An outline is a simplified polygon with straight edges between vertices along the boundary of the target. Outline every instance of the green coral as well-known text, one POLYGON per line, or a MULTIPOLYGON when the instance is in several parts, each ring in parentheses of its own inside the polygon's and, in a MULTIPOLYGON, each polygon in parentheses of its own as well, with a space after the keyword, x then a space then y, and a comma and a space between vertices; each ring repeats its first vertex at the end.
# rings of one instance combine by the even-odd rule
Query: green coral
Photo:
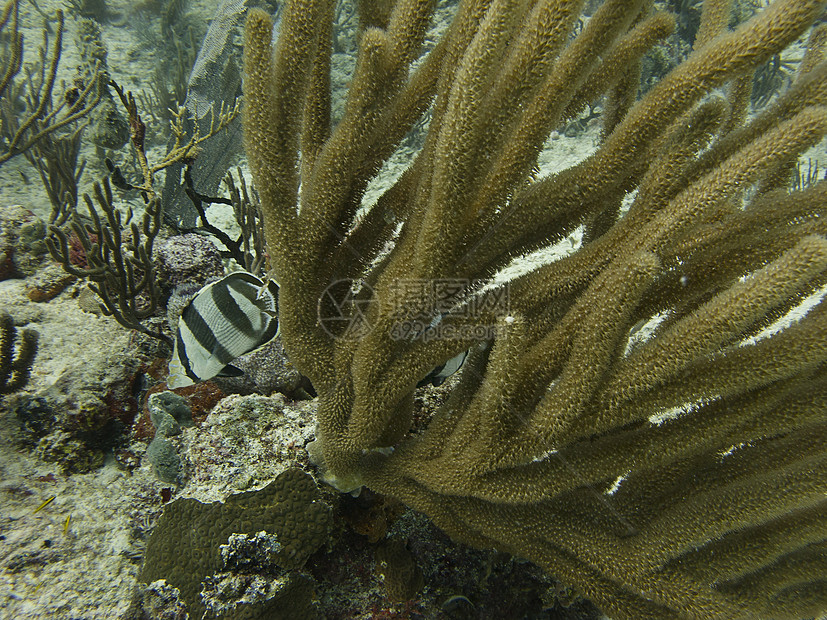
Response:
POLYGON ((175 484, 179 483, 182 476, 181 460, 177 453, 175 445, 162 435, 156 433, 156 436, 149 445, 147 449, 146 456, 147 460, 152 464, 153 471, 159 480, 170 483, 175 484))
POLYGON ((223 617, 244 618, 248 617, 289 618, 313 617, 317 614, 311 603, 312 585, 307 578, 294 572, 302 566, 310 555, 326 542, 332 526, 331 509, 323 502, 313 479, 301 470, 292 468, 285 471, 263 489, 232 495, 225 502, 203 503, 193 499, 179 499, 167 505, 148 542, 144 566, 140 579, 147 584, 162 578, 179 590, 181 598, 187 605, 192 617, 200 618, 207 611, 199 597, 204 580, 228 569, 221 548, 227 545, 232 534, 245 534, 251 536, 262 530, 275 535, 279 545, 269 558, 270 562, 286 573, 281 576, 277 596, 252 608, 243 605, 223 617), (289 610, 289 616, 281 614, 278 609, 289 610))
POLYGON ((278 25, 262 10, 250 10, 245 31, 244 131, 248 161, 259 194, 271 273, 279 280, 279 321, 284 349, 319 394, 312 459, 341 492, 363 485, 426 514, 455 540, 529 559, 617 619, 811 618, 827 608, 823 555, 827 516, 827 301, 816 295, 827 281, 827 183, 792 192, 787 187, 797 159, 827 136, 827 29, 824 0, 778 0, 730 32, 730 1, 703 2, 691 54, 639 99, 639 58, 674 29, 676 19, 641 0, 605 0, 588 20, 581 19, 582 1, 505 2, 461 0, 445 33, 433 35, 434 3, 398 0, 386 20, 374 0, 359 2, 364 27, 342 119, 330 123, 333 0, 288 0, 278 25), (795 43, 815 25, 793 84, 764 110, 749 116, 749 86, 754 70, 795 43), (548 137, 602 97, 602 134, 588 156, 552 173, 541 173, 546 148, 568 158, 548 137), (414 410, 415 387, 428 372, 467 350, 471 350, 448 399, 426 420, 414 410), (427 116, 427 135, 403 172, 395 162, 406 135, 427 116), (813 305, 799 320, 780 328, 777 321, 811 295, 813 305), (384 168, 400 172, 382 190, 374 180, 384 168), (746 562, 741 531, 761 549, 746 562), (529 271, 507 281, 516 260, 529 271))
POLYGON ((45 243, 46 229, 45 223, 40 218, 35 218, 30 221, 22 224, 20 229, 19 238, 19 247, 24 251, 34 256, 40 256, 45 255, 48 250, 45 243))

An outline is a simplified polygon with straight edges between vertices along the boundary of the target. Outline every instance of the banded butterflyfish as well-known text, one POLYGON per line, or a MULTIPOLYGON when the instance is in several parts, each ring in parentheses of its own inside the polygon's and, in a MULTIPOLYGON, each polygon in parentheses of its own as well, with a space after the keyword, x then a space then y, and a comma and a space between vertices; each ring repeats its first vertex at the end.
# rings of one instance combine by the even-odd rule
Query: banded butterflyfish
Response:
POLYGON ((172 357, 169 363, 168 387, 175 388, 187 386, 219 375, 236 376, 244 373, 229 364, 233 360, 254 350, 277 336, 279 329, 277 306, 278 284, 272 280, 264 281, 247 272, 235 272, 203 287, 183 309, 176 332, 172 357))
POLYGON ((417 388, 423 387, 430 384, 437 387, 443 384, 446 379, 458 371, 464 363, 469 352, 466 350, 436 367, 417 383, 417 388))
MULTIPOLYGON (((464 363, 468 355, 469 351, 467 350, 462 352, 433 369, 423 378, 417 383, 416 387, 419 388, 429 385, 437 387, 443 384, 446 379, 458 371, 464 363)), ((439 313, 433 319, 425 331, 436 329, 443 319, 443 314, 439 313)))

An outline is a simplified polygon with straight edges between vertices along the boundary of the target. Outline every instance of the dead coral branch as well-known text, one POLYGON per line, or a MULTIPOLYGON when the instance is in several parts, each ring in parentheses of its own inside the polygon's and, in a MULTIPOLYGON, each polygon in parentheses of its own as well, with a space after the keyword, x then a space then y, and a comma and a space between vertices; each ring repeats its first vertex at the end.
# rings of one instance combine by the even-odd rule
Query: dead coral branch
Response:
POLYGON ((231 108, 222 104, 217 113, 213 107, 210 111, 210 125, 205 134, 201 135, 196 122, 196 129, 191 137, 184 128, 187 111, 182 105, 173 112, 169 127, 170 131, 174 137, 173 142, 165 156, 158 162, 152 163, 147 159, 145 142, 146 126, 139 113, 136 100, 131 91, 125 91, 112 80, 110 84, 115 89, 127 113, 130 130, 130 137, 138 161, 142 179, 128 184, 128 188, 139 190, 147 201, 155 199, 156 193, 154 187, 156 174, 178 162, 187 163, 196 158, 201 144, 214 136, 227 127, 240 112, 240 103, 236 100, 231 108))

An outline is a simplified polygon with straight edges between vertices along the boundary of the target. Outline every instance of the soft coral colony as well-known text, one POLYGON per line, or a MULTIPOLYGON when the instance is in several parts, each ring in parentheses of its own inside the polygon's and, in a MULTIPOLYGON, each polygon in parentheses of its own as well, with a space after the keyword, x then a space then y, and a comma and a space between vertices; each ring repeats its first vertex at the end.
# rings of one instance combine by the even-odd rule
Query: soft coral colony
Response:
POLYGON ((644 95, 636 97, 642 55, 674 28, 673 19, 644 0, 606 0, 588 20, 580 20, 584 2, 571 0, 461 0, 449 27, 423 59, 419 58, 435 3, 422 0, 361 1, 358 59, 341 120, 332 124, 330 78, 333 0, 294 0, 285 5, 274 44, 270 16, 253 9, 246 25, 244 124, 247 154, 262 201, 265 234, 279 294, 280 323, 286 352, 319 392, 317 440, 311 453, 328 481, 345 491, 364 485, 422 510, 455 539, 528 558, 593 600, 614 618, 803 618, 827 608, 824 558, 827 529, 827 419, 827 314, 823 300, 782 329, 765 329, 825 284, 827 273, 825 182, 788 190, 797 158, 827 131, 824 1, 778 0, 730 30, 730 1, 706 0, 691 55, 644 95), (550 132, 603 96, 603 138, 592 156, 556 175, 536 175, 537 158, 550 132), (751 76, 759 66, 803 36, 808 49, 790 88, 752 118, 747 114, 751 76), (410 433, 413 388, 431 369, 470 349, 461 380, 421 433, 410 433), (360 211, 367 184, 426 111, 430 117, 424 144, 406 169, 367 212, 360 211), (577 251, 508 282, 508 307, 486 301, 502 299, 502 286, 477 287, 518 257, 577 232, 583 232, 577 251), (460 282, 448 308, 420 316, 429 288, 408 283, 460 282), (425 328, 398 335, 410 317, 421 317, 425 328), (490 338, 482 340, 470 327, 489 326, 490 338), (642 323, 650 327, 647 337, 629 338, 642 323))

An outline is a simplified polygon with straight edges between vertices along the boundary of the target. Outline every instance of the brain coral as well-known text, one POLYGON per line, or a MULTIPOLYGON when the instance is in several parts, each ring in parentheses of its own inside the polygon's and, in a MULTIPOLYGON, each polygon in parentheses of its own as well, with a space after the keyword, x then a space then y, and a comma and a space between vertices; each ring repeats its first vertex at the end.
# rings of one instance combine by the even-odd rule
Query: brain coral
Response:
MULTIPOLYGON (((331 527, 331 509, 323 502, 312 477, 299 469, 292 468, 283 472, 272 482, 262 489, 230 496, 225 502, 203 503, 193 499, 179 499, 167 505, 148 542, 141 581, 149 583, 162 578, 179 589, 181 598, 187 605, 192 617, 200 618, 205 611, 199 596, 204 578, 227 569, 222 559, 220 545, 226 545, 231 534, 254 534, 262 530, 276 536, 281 546, 270 561, 287 572, 300 568, 311 554, 327 540, 331 527)), ((278 597, 300 598, 287 606, 309 608, 310 592, 304 578, 294 574, 291 578, 295 586, 282 589, 278 597)), ((253 610, 238 607, 238 617, 255 617, 253 610)))

